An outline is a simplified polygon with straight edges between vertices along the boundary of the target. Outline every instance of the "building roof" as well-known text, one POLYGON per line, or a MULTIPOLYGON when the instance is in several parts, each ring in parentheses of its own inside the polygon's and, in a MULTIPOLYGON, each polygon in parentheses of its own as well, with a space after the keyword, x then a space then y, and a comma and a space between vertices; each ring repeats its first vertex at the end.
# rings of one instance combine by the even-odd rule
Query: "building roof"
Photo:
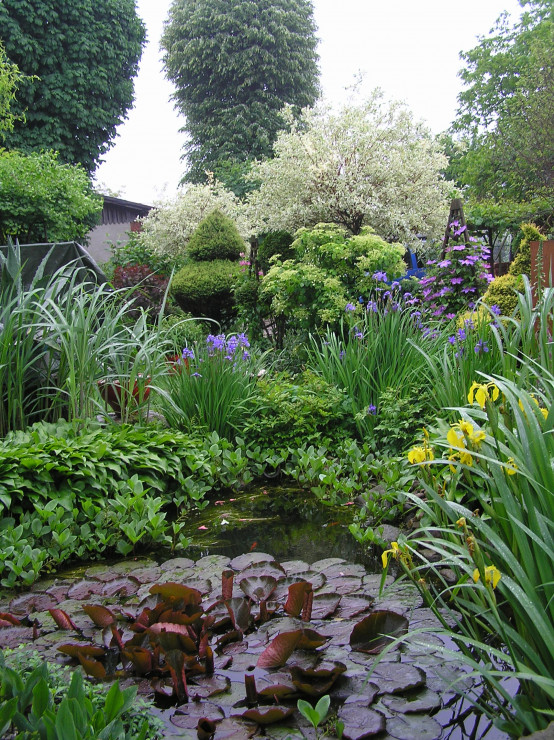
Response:
POLYGON ((109 224, 130 223, 138 218, 147 216, 153 206, 126 200, 111 196, 103 196, 104 201, 101 219, 101 224, 109 224))

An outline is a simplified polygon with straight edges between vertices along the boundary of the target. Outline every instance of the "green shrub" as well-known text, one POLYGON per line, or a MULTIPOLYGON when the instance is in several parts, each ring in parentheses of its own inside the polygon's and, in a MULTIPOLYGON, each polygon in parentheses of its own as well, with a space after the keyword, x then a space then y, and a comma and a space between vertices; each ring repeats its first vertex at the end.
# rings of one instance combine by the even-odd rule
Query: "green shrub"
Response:
POLYGON ((165 316, 161 319, 161 327, 164 334, 170 342, 175 353, 180 353, 184 347, 189 346, 195 342, 201 340, 210 330, 213 326, 213 322, 198 320, 190 314, 180 312, 165 316))
POLYGON ((56 152, 28 153, 0 150, 0 244, 6 244, 8 237, 17 238, 21 244, 82 240, 98 220, 102 207, 102 199, 93 192, 88 176, 81 166, 64 164, 58 161, 56 152))
POLYGON ((185 311, 196 317, 205 317, 220 321, 229 320, 233 315, 233 287, 240 270, 238 263, 227 260, 216 260, 209 262, 188 263, 175 275, 171 285, 171 293, 180 307, 185 311))
POLYGON ((218 210, 213 210, 198 226, 191 236, 187 248, 188 255, 191 260, 200 262, 218 260, 224 260, 237 261, 245 249, 245 244, 232 220, 218 210))
POLYGON ((523 284, 520 275, 513 275, 508 273, 494 279, 490 284, 487 291, 483 297, 483 302, 490 306, 497 305, 503 316, 510 316, 518 305, 517 291, 522 290, 523 284))
POLYGON ((169 277, 173 269, 179 269, 184 263, 184 258, 159 251, 155 251, 141 240, 141 234, 136 232, 130 232, 128 240, 125 244, 111 244, 111 250, 112 254, 108 262, 104 264, 103 268, 106 275, 111 278, 116 268, 131 265, 146 265, 156 274, 163 277, 169 277))
POLYGON ((259 247, 257 255, 260 268, 265 274, 270 268, 270 258, 276 255, 280 256, 281 262, 293 258, 295 254, 294 249, 292 249, 293 237, 289 232, 283 231, 277 231, 275 232, 270 232, 262 237, 259 247))
POLYGON ((260 379, 245 422, 241 431, 248 444, 274 448, 279 450, 307 445, 333 444, 352 436, 355 430, 351 413, 351 405, 345 392, 328 383, 311 371, 306 371, 293 378, 286 373, 260 379))
POLYGON ((501 309, 502 315, 510 316, 518 304, 517 294, 513 290, 523 291, 523 285, 520 276, 525 275, 530 277, 531 271, 530 241, 544 241, 546 238, 533 223, 520 225, 524 236, 519 246, 517 255, 511 264, 507 275, 500 276, 490 283, 489 287, 483 298, 484 303, 489 306, 497 305, 501 309))

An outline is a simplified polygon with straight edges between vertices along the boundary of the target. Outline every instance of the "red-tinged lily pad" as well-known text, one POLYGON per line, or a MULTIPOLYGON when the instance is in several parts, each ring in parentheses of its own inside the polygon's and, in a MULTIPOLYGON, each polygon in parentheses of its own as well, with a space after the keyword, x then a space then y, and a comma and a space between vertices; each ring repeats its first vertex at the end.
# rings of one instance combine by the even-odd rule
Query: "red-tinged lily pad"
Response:
POLYGON ((253 708, 245 710, 240 716, 264 726, 285 720, 293 714, 294 708, 276 705, 268 708, 253 708))
POLYGON ((261 552, 251 552, 236 557, 229 562, 229 567, 236 571, 242 571, 255 564, 262 563, 276 563, 274 556, 261 552))
POLYGON ((78 658, 79 653, 80 654, 91 657, 103 657, 106 653, 105 648, 97 646, 80 643, 73 643, 69 644, 59 645, 57 650, 74 658, 78 658))
POLYGON ((298 617, 300 614, 304 605, 307 594, 312 592, 313 588, 312 584, 306 581, 298 581, 298 582, 291 584, 288 589, 288 596, 284 608, 285 612, 291 616, 298 617))
POLYGON ((119 596, 129 596, 134 594, 138 591, 139 583, 134 577, 124 577, 112 580, 105 584, 102 590, 102 596, 108 597, 119 596))
POLYGON ((99 581, 86 580, 82 580, 73 584, 68 591, 68 598, 74 600, 84 600, 89 598, 93 595, 101 595, 103 589, 105 584, 99 581))
POLYGON ((346 665, 337 660, 328 668, 305 669, 297 665, 291 667, 290 672, 295 687, 303 693, 313 697, 319 697, 325 695, 340 675, 346 671, 346 665))
POLYGON ((21 624, 20 620, 16 617, 10 613, 0 612, 0 622, 1 622, 0 626, 20 626, 21 624))
POLYGON ((77 653, 77 657, 80 663, 87 674, 88 675, 98 679, 104 679, 107 675, 106 669, 103 664, 93 658, 90 658, 81 653, 77 653))
POLYGON ((97 627, 103 629, 112 625, 116 624, 116 617, 108 608, 101 605, 83 605, 83 610, 87 614, 97 627))
POLYGON ((74 630, 78 631, 78 628, 68 614, 64 611, 60 609, 50 609, 49 612, 59 629, 68 630, 74 630))
POLYGON ((199 720, 196 728, 198 740, 212 740, 215 734, 217 728, 217 724, 213 721, 204 717, 199 720))
POLYGON ((301 632, 300 638, 296 649, 307 650, 314 650, 323 645, 327 642, 329 638, 319 633, 312 629, 304 628, 301 632))
POLYGON ((35 592, 21 595, 11 600, 9 607, 11 612, 16 615, 27 615, 33 612, 39 612, 46 611, 57 606, 59 602, 51 594, 35 592))
POLYGON ((151 642, 159 644, 164 651, 175 650, 179 649, 190 654, 197 654, 197 648, 196 643, 190 637, 186 626, 170 623, 156 623, 147 630, 151 636, 151 642))
POLYGON ((190 604, 197 605, 201 604, 202 596, 201 592, 197 590, 178 583, 168 582, 169 583, 156 584, 149 589, 149 592, 154 595, 158 595, 163 601, 178 601, 186 605, 190 604))
POLYGON ((228 677, 220 675, 212 676, 194 676, 194 683, 189 683, 189 694, 192 700, 205 699, 228 691, 231 682, 228 677))
POLYGON ((300 640, 302 633, 302 629, 289 632, 285 632, 277 635, 259 657, 256 665, 260 668, 277 668, 283 666, 297 646, 300 640))
POLYGON ((275 590, 277 583, 276 578, 270 575, 263 575, 259 576, 253 576, 241 579, 239 585, 241 590, 250 598, 257 603, 267 600, 275 590))
POLYGON ((227 609, 233 625, 235 629, 241 632, 245 632, 250 623, 251 617, 251 602, 244 598, 239 597, 228 600, 224 603, 227 609))
POLYGON ((342 597, 331 593, 319 594, 315 593, 313 601, 311 618, 315 620, 324 620, 335 614, 335 613, 341 602, 342 597))
POLYGON ((0 648, 8 648, 13 649, 24 643, 31 643, 33 639, 33 627, 9 626, 0 630, 0 648))
POLYGON ((139 646, 128 646, 121 652, 124 659, 132 663, 135 673, 140 676, 148 673, 152 670, 153 664, 153 656, 150 650, 139 646))
MULTIPOLYGON (((362 740, 378 734, 385 730, 386 722, 384 715, 377 711, 362 704, 347 704, 340 708, 338 714, 339 719, 344 723, 344 727, 342 737, 346 740, 362 740)), ((420 738, 417 734, 410 736, 410 740, 414 738, 420 738)))
POLYGON ((233 598, 234 571, 230 569, 226 569, 222 572, 221 595, 223 601, 233 598))
POLYGON ((288 701, 294 699, 298 696, 298 692, 296 688, 293 684, 277 683, 265 686, 258 687, 257 695, 260 702, 276 703, 276 701, 288 701))
POLYGON ((376 654, 380 652, 396 638, 406 633, 409 625, 408 619, 394 612, 386 610, 377 610, 356 624, 351 634, 350 641, 351 649, 371 654, 376 654))
POLYGON ((341 619, 351 619, 358 616, 364 612, 372 608, 373 598, 366 595, 348 595, 342 597, 335 616, 341 619))

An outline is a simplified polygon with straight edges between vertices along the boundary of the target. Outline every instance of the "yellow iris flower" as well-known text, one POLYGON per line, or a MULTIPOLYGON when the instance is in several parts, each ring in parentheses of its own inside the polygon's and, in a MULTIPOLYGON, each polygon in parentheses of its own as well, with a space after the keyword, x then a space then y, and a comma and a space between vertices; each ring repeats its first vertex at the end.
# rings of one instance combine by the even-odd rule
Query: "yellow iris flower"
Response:
MULTIPOLYGON (((485 577, 485 581, 487 584, 491 584, 493 589, 496 587, 501 578, 501 574, 499 570, 493 565, 485 567, 484 573, 485 577)), ((478 568, 473 571, 473 579, 476 584, 480 580, 480 574, 478 568)))
POLYGON ((382 553, 382 562, 383 568, 386 568, 388 564, 388 558, 390 553, 393 558, 399 558, 400 550, 397 542, 391 542, 391 549, 387 550, 382 553))
POLYGON ((434 453, 432 448, 425 446, 417 446, 408 451, 408 459, 411 464, 423 464, 427 461, 431 461, 434 460, 434 453))
POLYGON ((473 382, 468 393, 468 402, 473 405, 474 399, 483 410, 487 400, 496 401, 500 394, 498 387, 492 382, 484 384, 482 383, 473 382))

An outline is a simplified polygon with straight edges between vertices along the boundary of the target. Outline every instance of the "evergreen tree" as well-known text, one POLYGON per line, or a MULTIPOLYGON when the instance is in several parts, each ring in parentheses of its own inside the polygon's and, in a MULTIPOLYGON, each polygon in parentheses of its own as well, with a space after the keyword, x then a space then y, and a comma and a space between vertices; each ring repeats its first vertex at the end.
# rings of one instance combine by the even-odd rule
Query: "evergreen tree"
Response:
POLYGON ((205 173, 271 155, 277 133, 285 124, 280 112, 286 103, 298 108, 314 104, 318 93, 317 45, 311 0, 174 0, 162 39, 166 74, 176 87, 174 97, 177 107, 187 119, 183 129, 190 137, 185 149, 190 164, 186 179, 192 182, 205 181, 205 173))

